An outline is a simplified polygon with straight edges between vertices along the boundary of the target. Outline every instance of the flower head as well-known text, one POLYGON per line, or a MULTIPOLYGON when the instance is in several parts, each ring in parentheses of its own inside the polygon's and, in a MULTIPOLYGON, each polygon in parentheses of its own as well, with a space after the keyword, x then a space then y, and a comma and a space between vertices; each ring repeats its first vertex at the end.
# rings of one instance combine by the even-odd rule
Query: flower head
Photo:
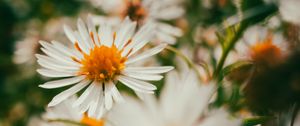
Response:
POLYGON ((282 53, 279 47, 278 47, 272 43, 272 36, 268 36, 266 39, 261 42, 257 42, 256 44, 251 47, 251 51, 250 54, 251 58, 254 62, 259 63, 273 64, 274 62, 275 61, 280 60, 278 61, 282 60, 282 53))
POLYGON ((46 109, 46 113, 43 114, 41 119, 36 118, 36 119, 30 121, 28 125, 31 126, 41 125, 44 126, 69 126, 72 124, 79 124, 89 126, 103 126, 107 124, 107 122, 105 118, 97 119, 94 117, 88 117, 87 114, 84 114, 80 113, 79 109, 75 107, 71 107, 73 103, 77 100, 77 97, 76 96, 72 96, 59 104, 57 106, 49 108, 46 109))
POLYGON ((112 118, 121 125, 128 126, 216 126, 223 125, 238 126, 242 122, 238 119, 232 119, 228 118, 230 114, 224 110, 218 110, 210 114, 206 114, 203 112, 207 109, 211 96, 214 91, 215 85, 200 85, 198 78, 192 71, 193 70, 189 70, 182 73, 178 73, 173 71, 169 73, 167 77, 165 86, 158 100, 153 95, 149 96, 145 96, 144 103, 132 98, 128 97, 128 101, 126 103, 117 105, 112 112, 108 114, 108 117, 112 118), (201 116, 206 115, 203 117, 201 116))
MULTIPOLYGON (((100 3, 102 8, 107 14, 112 15, 116 15, 122 19, 123 19, 128 16, 132 20, 137 21, 139 26, 144 24, 148 22, 152 22, 156 24, 155 31, 155 38, 152 40, 155 40, 159 42, 166 42, 170 44, 174 44, 176 41, 176 37, 180 37, 183 33, 181 29, 179 28, 166 23, 163 21, 171 21, 177 19, 178 19, 183 16, 184 12, 184 10, 182 6, 182 0, 114 0, 112 1, 100 3)), ((96 18, 99 16, 95 16, 96 19, 104 19, 102 18, 96 18)), ((102 22, 101 20, 97 22, 102 22)))
POLYGON ((244 35, 243 42, 239 42, 236 47, 238 54, 240 54, 244 55, 246 59, 251 61, 255 64, 261 66, 261 65, 265 66, 265 65, 269 66, 273 66, 282 63, 286 57, 288 53, 288 46, 282 36, 278 33, 272 33, 268 28, 264 28, 260 26, 255 26, 250 28, 246 31, 244 35))
POLYGON ((147 11, 145 7, 143 6, 141 1, 139 0, 125 0, 125 6, 124 8, 122 17, 124 17, 124 18, 128 15, 130 18, 131 19, 135 21, 142 22, 143 22, 147 15, 147 11))
POLYGON ((48 56, 37 54, 38 62, 44 68, 36 70, 41 74, 48 77, 63 77, 63 79, 51 81, 41 85, 39 87, 48 88, 56 88, 71 85, 75 85, 54 97, 48 106, 53 106, 57 104, 88 86, 78 99, 74 102, 73 106, 79 107, 81 113, 87 112, 89 116, 95 115, 99 118, 103 115, 105 111, 110 109, 114 102, 121 102, 123 99, 116 87, 117 82, 119 81, 130 88, 139 93, 152 93, 157 87, 145 81, 152 81, 162 79, 161 73, 164 73, 174 68, 172 67, 135 67, 131 64, 145 59, 158 53, 166 47, 166 44, 161 44, 153 48, 140 53, 136 53, 151 40, 153 32, 153 28, 152 24, 147 24, 140 29, 137 33, 135 33, 136 23, 130 21, 127 17, 123 22, 120 28, 116 30, 106 25, 101 25, 97 33, 95 27, 89 16, 87 26, 87 28, 81 19, 78 20, 78 31, 73 31, 67 26, 63 27, 67 36, 73 44, 74 48, 69 48, 55 41, 49 43, 42 41, 40 42, 43 47, 41 50, 48 56))

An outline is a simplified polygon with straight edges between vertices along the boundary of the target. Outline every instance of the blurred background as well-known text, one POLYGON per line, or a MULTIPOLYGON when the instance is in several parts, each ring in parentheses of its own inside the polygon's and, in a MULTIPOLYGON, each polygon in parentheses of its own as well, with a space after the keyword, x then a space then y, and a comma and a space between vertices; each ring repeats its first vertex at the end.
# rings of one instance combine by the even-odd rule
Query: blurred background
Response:
POLYGON ((36 53, 40 53, 38 40, 44 40, 48 41, 52 40, 67 41, 67 39, 64 35, 62 27, 63 24, 70 24, 76 22, 78 16, 82 16, 87 14, 87 12, 98 12, 97 8, 91 6, 90 1, 70 0, 0 0, 0 48, 0 99, 0 126, 21 126, 25 125, 31 116, 36 116, 42 112, 43 112, 45 107, 51 98, 61 90, 43 90, 37 86, 42 83, 44 79, 36 73, 37 63, 34 54, 36 53))
MULTIPOLYGON (((237 69, 227 68, 231 70, 228 75, 224 69, 223 75, 225 79, 219 89, 216 98, 216 102, 211 106, 226 106, 234 113, 239 113, 240 116, 249 117, 248 115, 271 117, 279 117, 274 120, 268 121, 264 125, 276 125, 287 117, 294 117, 288 113, 298 112, 298 108, 300 86, 299 25, 300 20, 299 15, 299 10, 293 9, 293 5, 299 5, 299 2, 291 2, 287 4, 289 0, 285 2, 266 0, 250 0, 237 4, 237 0, 184 0, 182 5, 185 9, 185 14, 180 18, 167 22, 181 28, 185 34, 177 39, 177 43, 172 46, 180 50, 190 58, 194 64, 201 66, 205 63, 211 74, 218 69, 217 64, 220 57, 221 46, 220 39, 215 33, 224 33, 223 38, 229 37, 225 27, 239 23, 239 12, 245 15, 241 22, 245 25, 245 29, 254 26, 266 28, 275 36, 278 32, 282 39, 274 39, 285 43, 284 45, 288 51, 286 58, 276 57, 272 58, 273 53, 263 52, 263 56, 268 59, 255 57, 251 60, 257 60, 255 66, 240 65, 237 69), (282 118, 281 115, 289 115, 282 118), (278 63, 274 67, 274 63, 278 63)), ((44 40, 48 41, 55 40, 68 43, 68 41, 64 34, 62 26, 65 24, 72 26, 76 26, 76 22, 79 17, 85 19, 89 14, 106 16, 100 5, 102 0, 0 0, 0 126, 22 126, 27 124, 28 120, 35 116, 39 116, 51 99, 65 88, 50 90, 39 88, 38 85, 44 83, 47 79, 37 74, 36 69, 38 67, 34 54, 40 53, 38 40, 44 40)), ((166 51, 155 58, 158 63, 164 65, 174 65, 174 53, 166 51)), ((228 66, 238 60, 243 59, 243 56, 235 56, 246 52, 238 52, 243 49, 237 42, 236 47, 228 57, 225 66, 228 66)), ((253 34, 258 34, 246 30, 237 32, 245 33, 246 37, 238 35, 237 40, 241 41, 250 37, 249 41, 258 40, 253 34)), ((203 74, 204 69, 200 69, 204 81, 210 79, 209 75, 203 74)), ((162 85, 163 81, 157 83, 158 93, 162 85)), ((255 28, 254 32, 261 31, 255 28)))

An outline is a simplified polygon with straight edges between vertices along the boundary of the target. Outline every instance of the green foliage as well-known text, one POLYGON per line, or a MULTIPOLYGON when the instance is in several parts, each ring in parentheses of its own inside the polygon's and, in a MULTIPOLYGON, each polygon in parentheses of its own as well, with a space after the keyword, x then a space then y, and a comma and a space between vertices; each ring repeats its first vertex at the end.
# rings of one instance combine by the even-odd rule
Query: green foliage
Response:
POLYGON ((245 67, 249 67, 253 65, 253 63, 249 61, 238 61, 234 63, 225 67, 222 72, 224 73, 221 75, 226 76, 232 72, 240 69, 245 67))
POLYGON ((241 126, 254 126, 259 124, 263 124, 267 122, 268 121, 274 117, 255 117, 253 118, 246 119, 243 121, 243 125, 241 126))

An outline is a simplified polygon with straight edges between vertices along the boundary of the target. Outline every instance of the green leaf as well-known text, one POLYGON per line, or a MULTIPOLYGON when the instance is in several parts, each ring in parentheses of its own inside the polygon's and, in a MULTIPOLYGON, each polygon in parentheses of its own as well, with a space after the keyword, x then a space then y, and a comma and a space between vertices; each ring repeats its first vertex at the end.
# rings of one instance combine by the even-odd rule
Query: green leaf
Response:
POLYGON ((275 4, 271 3, 266 3, 262 0, 241 0, 241 8, 243 15, 243 23, 247 24, 248 25, 252 25, 262 21, 267 17, 273 14, 278 11, 278 7, 275 4))
POLYGON ((261 116, 262 117, 257 117, 249 118, 244 120, 242 126, 254 126, 259 124, 263 124, 270 120, 271 119, 275 117, 271 117, 261 116))
POLYGON ((252 66, 253 64, 252 62, 248 61, 238 61, 232 64, 227 66, 222 70, 223 76, 225 76, 236 70, 238 70, 242 68, 246 68, 247 66, 247 68, 252 66))

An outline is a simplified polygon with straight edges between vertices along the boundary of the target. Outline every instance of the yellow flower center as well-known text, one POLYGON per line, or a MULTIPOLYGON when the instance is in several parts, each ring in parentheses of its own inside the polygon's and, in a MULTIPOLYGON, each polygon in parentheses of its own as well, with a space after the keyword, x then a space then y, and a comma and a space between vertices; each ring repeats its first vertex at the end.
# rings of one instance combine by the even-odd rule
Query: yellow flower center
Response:
POLYGON ((278 63, 278 61, 280 61, 282 57, 282 53, 280 48, 279 48, 275 45, 272 42, 272 36, 269 36, 262 42, 257 43, 256 45, 252 46, 251 51, 251 57, 253 61, 259 64, 272 65, 276 65, 273 63, 278 63))
POLYGON ((101 120, 94 119, 87 116, 87 114, 84 114, 83 118, 82 118, 80 123, 88 126, 104 126, 105 122, 106 121, 99 119, 101 120))
POLYGON ((88 54, 83 53, 84 57, 81 61, 78 61, 83 65, 80 69, 80 73, 81 75, 85 75, 90 79, 96 80, 99 81, 107 81, 112 79, 117 75, 123 70, 125 66, 125 62, 127 59, 126 57, 122 57, 121 55, 122 51, 119 51, 117 47, 114 45, 110 47, 104 45, 100 45, 102 46, 95 46, 92 50, 91 49, 89 54, 88 54))

